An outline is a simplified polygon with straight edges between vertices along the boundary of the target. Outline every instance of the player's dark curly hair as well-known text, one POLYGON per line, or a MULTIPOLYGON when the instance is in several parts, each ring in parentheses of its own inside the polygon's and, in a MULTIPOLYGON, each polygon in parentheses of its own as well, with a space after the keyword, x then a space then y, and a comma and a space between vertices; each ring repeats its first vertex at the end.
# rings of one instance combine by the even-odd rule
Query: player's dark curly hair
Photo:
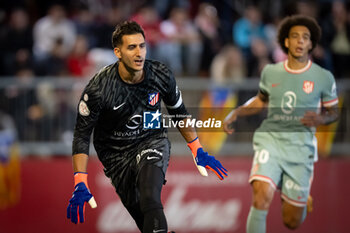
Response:
POLYGON ((279 27, 277 39, 279 44, 284 52, 288 55, 288 49, 285 45, 285 38, 288 38, 290 29, 294 26, 304 26, 308 28, 311 34, 311 37, 312 47, 309 52, 311 52, 316 46, 321 36, 321 29, 320 27, 314 18, 308 16, 300 15, 293 15, 285 18, 281 22, 279 27))
POLYGON ((117 25, 113 33, 112 34, 112 44, 113 48, 117 47, 118 45, 122 44, 122 37, 125 35, 131 35, 141 33, 145 39, 145 37, 144 32, 141 26, 137 23, 133 21, 125 21, 117 25))

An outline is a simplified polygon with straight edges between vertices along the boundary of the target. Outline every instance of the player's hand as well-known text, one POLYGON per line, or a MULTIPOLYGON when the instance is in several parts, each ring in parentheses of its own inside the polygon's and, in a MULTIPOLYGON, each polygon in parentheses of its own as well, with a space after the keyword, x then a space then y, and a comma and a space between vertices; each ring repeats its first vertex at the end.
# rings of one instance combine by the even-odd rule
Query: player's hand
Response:
POLYGON ((235 129, 234 129, 233 125, 236 121, 237 119, 237 115, 235 114, 235 110, 234 110, 230 112, 226 117, 223 122, 223 127, 224 131, 228 134, 232 134, 233 133, 235 129))
POLYGON ((308 127, 316 127, 323 124, 323 117, 315 112, 311 111, 306 111, 306 112, 303 117, 300 121, 302 124, 308 127))
POLYGON ((227 178, 227 171, 218 160, 216 160, 214 156, 210 156, 208 153, 203 151, 203 148, 199 148, 197 151, 197 155, 195 158, 195 159, 197 166, 201 166, 211 170, 218 176, 220 180, 223 180, 226 176, 227 178))
POLYGON ((222 181, 226 176, 227 178, 227 171, 221 164, 218 160, 216 160, 214 156, 210 156, 207 152, 204 152, 202 147, 199 141, 198 136, 197 138, 187 144, 191 150, 194 160, 195 163, 198 169, 202 176, 208 176, 208 174, 205 168, 212 170, 222 181))
POLYGON ((96 208, 97 206, 96 202, 93 196, 87 187, 85 182, 79 182, 79 183, 75 185, 75 189, 72 197, 69 201, 69 203, 67 209, 67 217, 69 220, 70 218, 73 223, 77 224, 78 222, 83 223, 85 219, 84 220, 85 206, 87 201, 90 204, 91 208, 96 208))

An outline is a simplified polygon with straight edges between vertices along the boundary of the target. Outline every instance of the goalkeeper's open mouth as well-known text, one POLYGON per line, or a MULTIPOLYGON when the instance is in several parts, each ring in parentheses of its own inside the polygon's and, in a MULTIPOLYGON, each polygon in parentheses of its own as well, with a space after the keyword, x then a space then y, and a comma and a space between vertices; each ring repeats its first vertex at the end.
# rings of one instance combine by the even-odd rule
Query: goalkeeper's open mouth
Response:
POLYGON ((144 59, 135 59, 134 61, 135 65, 139 67, 143 67, 144 63, 144 59))

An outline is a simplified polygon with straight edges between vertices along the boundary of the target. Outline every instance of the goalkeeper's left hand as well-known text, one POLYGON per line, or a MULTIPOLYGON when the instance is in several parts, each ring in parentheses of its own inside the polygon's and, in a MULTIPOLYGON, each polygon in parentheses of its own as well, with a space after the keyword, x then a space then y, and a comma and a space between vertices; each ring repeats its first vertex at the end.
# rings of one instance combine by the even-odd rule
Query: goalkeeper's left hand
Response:
POLYGON ((188 145, 192 152, 193 157, 199 171, 203 176, 207 176, 208 175, 205 169, 206 168, 211 170, 218 176, 220 180, 223 180, 225 176, 226 178, 227 176, 227 171, 218 160, 216 160, 214 156, 210 156, 207 152, 204 151, 199 141, 198 136, 197 138, 192 141, 192 142, 188 143, 188 145))

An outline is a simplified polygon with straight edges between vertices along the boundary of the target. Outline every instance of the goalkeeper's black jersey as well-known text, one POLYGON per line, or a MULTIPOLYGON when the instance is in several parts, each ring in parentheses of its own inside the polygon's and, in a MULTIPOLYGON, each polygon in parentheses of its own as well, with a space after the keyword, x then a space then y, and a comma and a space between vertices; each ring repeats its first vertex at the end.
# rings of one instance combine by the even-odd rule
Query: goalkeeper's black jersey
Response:
POLYGON ((175 79, 170 70, 163 64, 156 61, 146 60, 144 67, 144 79, 140 83, 134 84, 126 84, 120 77, 118 71, 118 62, 102 69, 93 77, 85 88, 81 96, 78 106, 78 111, 76 123, 74 131, 73 150, 73 155, 79 153, 89 154, 89 146, 91 133, 94 130, 93 136, 94 146, 100 159, 104 161, 103 154, 118 154, 126 152, 137 147, 140 142, 154 138, 166 136, 166 130, 162 127, 159 129, 148 129, 144 128, 143 121, 145 112, 161 112, 161 100, 163 100, 170 114, 177 114, 186 115, 187 111, 182 101, 181 94, 177 87, 175 79))

